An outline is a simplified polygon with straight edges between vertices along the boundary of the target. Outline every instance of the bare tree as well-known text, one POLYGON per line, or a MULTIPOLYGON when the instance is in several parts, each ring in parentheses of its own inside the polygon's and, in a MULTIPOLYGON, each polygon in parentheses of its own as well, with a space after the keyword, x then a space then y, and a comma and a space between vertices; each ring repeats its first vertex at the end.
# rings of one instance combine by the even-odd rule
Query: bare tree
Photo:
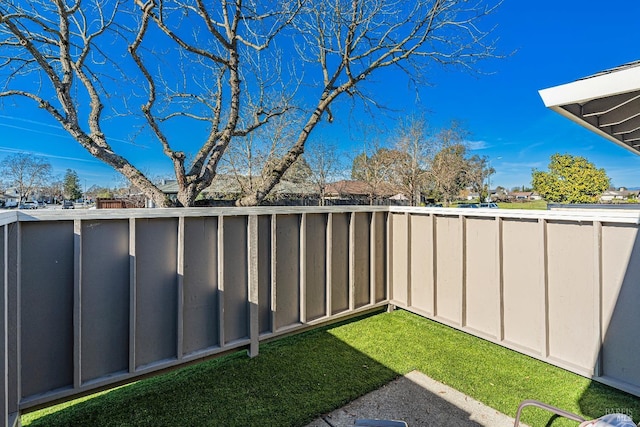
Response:
POLYGON ((7 186, 14 187, 18 193, 20 201, 24 201, 37 190, 45 186, 50 178, 52 169, 48 161, 41 157, 23 153, 18 153, 5 157, 0 165, 0 170, 7 186))
POLYGON ((474 155, 468 159, 468 172, 467 174, 469 183, 472 189, 480 194, 480 200, 488 201, 491 189, 488 188, 489 180, 488 178, 495 173, 495 169, 491 166, 487 156, 474 155))
MULTIPOLYGON (((262 132, 266 129, 262 129, 252 133, 243 138, 238 138, 234 142, 226 151, 220 162, 218 170, 219 172, 233 176, 239 187, 241 197, 251 193, 254 187, 258 185, 262 180, 262 173, 268 160, 274 156, 278 151, 278 142, 281 141, 278 137, 278 129, 273 132, 262 132)), ((280 151, 286 152, 286 149, 280 151)))
POLYGON ((319 196, 319 206, 325 206, 325 194, 328 184, 335 179, 341 165, 338 155, 336 146, 322 142, 318 142, 309 146, 306 155, 311 172, 310 179, 317 189, 319 196))
POLYGON ((384 147, 375 139, 369 149, 355 157, 353 161, 352 172, 352 179, 362 181, 367 184, 369 195, 369 201, 372 205, 380 194, 390 189, 393 185, 396 167, 398 160, 403 154, 395 150, 384 147))
POLYGON ((441 196, 447 206, 448 206, 465 186, 465 172, 466 162, 464 157, 466 149, 463 145, 457 144, 445 147, 436 155, 431 171, 431 175, 433 179, 435 192, 441 196))
POLYGON ((48 203, 56 203, 64 199, 64 185, 62 179, 59 177, 53 177, 41 188, 43 199, 48 203))
POLYGON ((399 154, 394 169, 395 184, 400 188, 413 206, 418 205, 421 200, 421 194, 426 188, 430 169, 435 155, 440 147, 439 141, 431 135, 427 122, 424 117, 413 116, 401 121, 395 135, 395 149, 399 154))
MULTIPOLYGON (((226 151, 220 162, 219 171, 233 176, 240 189, 240 199, 250 194, 262 184, 274 166, 282 156, 286 154, 295 139, 296 123, 295 117, 288 117, 288 121, 282 117, 275 117, 270 122, 243 138, 237 138, 234 142, 226 151)), ((311 170, 304 157, 299 157, 297 161, 289 167, 282 178, 292 182, 302 182, 307 181, 311 174, 311 170)))
POLYGON ((0 72, 5 76, 0 98, 23 97, 51 115, 87 152, 113 167, 161 207, 172 203, 142 171, 115 148, 104 111, 112 112, 113 128, 124 122, 129 127, 131 112, 140 109, 147 135, 157 140, 172 166, 179 186, 178 205, 190 206, 215 177, 220 160, 233 140, 248 136, 274 119, 303 111, 307 114, 287 152, 270 165, 261 183, 237 203, 241 205, 258 205, 302 154, 306 141, 323 118, 333 121, 331 106, 339 99, 350 97, 377 106, 368 82, 379 69, 396 68, 405 72, 416 83, 425 78, 426 66, 434 63, 459 66, 472 70, 476 61, 494 55, 494 47, 478 22, 494 10, 482 0, 417 0, 409 3, 398 0, 339 0, 262 2, 258 0, 223 0, 215 3, 196 0, 101 1, 34 0, 29 2, 6 1, 0 5, 0 72), (177 125, 190 132, 174 132, 177 125))

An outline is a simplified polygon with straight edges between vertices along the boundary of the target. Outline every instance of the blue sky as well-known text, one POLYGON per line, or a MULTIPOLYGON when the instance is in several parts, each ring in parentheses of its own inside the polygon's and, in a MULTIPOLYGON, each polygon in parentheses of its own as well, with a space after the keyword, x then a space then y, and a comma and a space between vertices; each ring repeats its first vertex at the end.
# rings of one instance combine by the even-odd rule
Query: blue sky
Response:
POLYGON ((538 94, 538 90, 566 83, 640 58, 640 35, 637 24, 640 13, 640 2, 633 0, 616 0, 604 2, 568 0, 526 2, 515 0, 506 0, 494 18, 498 26, 497 31, 503 51, 515 50, 514 54, 505 59, 485 64, 483 68, 494 73, 486 77, 454 76, 447 74, 431 92, 436 117, 458 117, 466 123, 473 136, 478 153, 489 157, 496 172, 491 182, 509 188, 530 183, 532 168, 546 169, 551 155, 557 152, 583 156, 600 168, 605 168, 614 186, 640 186, 640 157, 594 134, 554 112, 545 108, 538 94))
MULTIPOLYGON (((605 3, 581 0, 542 0, 538 1, 506 0, 490 21, 496 25, 495 34, 499 39, 498 46, 502 53, 514 52, 505 59, 486 61, 480 64, 482 74, 473 75, 455 70, 434 69, 429 78, 431 85, 419 89, 419 98, 400 76, 387 75, 374 77, 380 84, 379 96, 383 103, 402 115, 426 111, 433 127, 444 127, 453 119, 462 121, 471 133, 470 142, 473 153, 487 156, 496 172, 492 177, 492 186, 501 185, 508 188, 530 184, 532 168, 546 169, 551 155, 557 152, 584 156, 598 167, 605 168, 615 186, 640 187, 640 157, 592 133, 563 117, 545 108, 538 94, 538 90, 565 83, 640 58, 640 34, 637 30, 640 13, 640 0, 610 0, 605 3)), ((114 186, 122 182, 117 174, 87 153, 41 111, 22 103, 15 105, 6 102, 0 110, 0 157, 18 151, 35 153, 47 157, 60 177, 68 167, 77 171, 83 184, 114 186)), ((114 148, 124 150, 141 169, 152 177, 171 174, 171 169, 156 153, 162 153, 157 142, 150 140, 129 141, 130 132, 122 130, 112 142, 114 148)), ((348 154, 362 146, 362 140, 344 120, 322 128, 322 134, 348 154)))

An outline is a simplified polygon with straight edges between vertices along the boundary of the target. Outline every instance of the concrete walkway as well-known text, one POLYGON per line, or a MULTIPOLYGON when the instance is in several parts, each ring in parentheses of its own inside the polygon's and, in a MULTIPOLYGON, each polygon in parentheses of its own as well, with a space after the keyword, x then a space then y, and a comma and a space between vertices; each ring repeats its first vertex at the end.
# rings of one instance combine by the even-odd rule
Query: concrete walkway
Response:
POLYGON ((345 406, 310 423, 305 427, 342 427, 353 426, 356 419, 388 419, 405 421, 410 427, 420 426, 457 427, 507 427, 512 426, 515 420, 443 384, 436 381, 417 371, 412 372, 350 403, 345 406))

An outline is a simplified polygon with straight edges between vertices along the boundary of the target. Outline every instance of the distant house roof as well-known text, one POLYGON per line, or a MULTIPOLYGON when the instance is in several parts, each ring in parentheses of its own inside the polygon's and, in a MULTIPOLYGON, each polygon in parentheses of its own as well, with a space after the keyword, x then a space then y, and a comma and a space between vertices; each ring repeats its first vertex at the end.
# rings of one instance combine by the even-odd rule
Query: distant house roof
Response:
POLYGON ((608 190, 602 193, 601 198, 616 198, 625 199, 631 197, 637 197, 640 192, 637 190, 628 190, 624 189, 626 190, 608 190))
MULTIPOLYGON (((243 190, 243 186, 247 188, 251 179, 254 186, 258 185, 260 177, 248 177, 242 176, 238 177, 230 175, 217 175, 210 186, 202 192, 211 196, 227 194, 236 195, 242 194, 243 190)), ((300 195, 308 195, 317 193, 314 185, 307 183, 295 183, 283 180, 275 186, 271 194, 283 196, 300 195)), ((173 180, 165 180, 164 184, 157 186, 164 194, 177 194, 179 189, 177 181, 173 180)))
POLYGON ((512 192, 508 195, 518 198, 519 197, 524 197, 528 198, 532 196, 533 194, 533 192, 512 192))
POLYGON ((539 91, 545 106, 565 116, 590 130, 623 147, 637 154, 640 153, 640 61, 634 61, 569 83, 539 91))
POLYGON ((353 180, 343 180, 328 184, 325 190, 325 197, 332 197, 357 196, 368 196, 372 194, 379 197, 391 197, 396 195, 400 192, 395 187, 387 183, 381 183, 374 188, 371 184, 363 181, 353 180))

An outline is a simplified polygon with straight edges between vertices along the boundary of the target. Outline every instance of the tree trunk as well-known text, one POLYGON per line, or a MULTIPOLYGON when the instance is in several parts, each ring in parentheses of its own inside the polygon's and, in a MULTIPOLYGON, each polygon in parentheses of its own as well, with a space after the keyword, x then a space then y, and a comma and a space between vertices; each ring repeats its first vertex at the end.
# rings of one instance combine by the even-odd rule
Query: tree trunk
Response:
POLYGON ((179 204, 184 207, 189 207, 194 206, 197 195, 195 189, 195 184, 190 184, 185 188, 179 190, 177 197, 179 204))

